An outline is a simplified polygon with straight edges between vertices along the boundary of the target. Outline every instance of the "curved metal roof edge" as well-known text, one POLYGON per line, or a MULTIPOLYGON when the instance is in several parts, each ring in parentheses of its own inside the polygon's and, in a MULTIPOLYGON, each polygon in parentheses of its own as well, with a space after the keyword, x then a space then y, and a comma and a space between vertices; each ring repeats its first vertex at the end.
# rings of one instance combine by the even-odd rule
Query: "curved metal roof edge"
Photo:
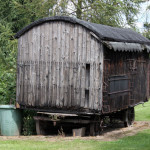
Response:
MULTIPOLYGON (((107 38, 100 34, 97 30, 92 24, 92 23, 86 21, 71 17, 67 16, 52 16, 54 17, 49 17, 40 19, 30 24, 22 29, 18 32, 17 33, 15 36, 15 38, 18 38, 26 32, 28 31, 34 27, 47 22, 52 21, 63 21, 70 22, 72 23, 81 25, 93 32, 95 35, 99 37, 99 40, 103 40, 104 42, 104 40, 109 41, 122 42, 133 43, 137 43, 150 45, 150 42, 146 42, 140 41, 142 42, 138 42, 135 40, 136 41, 125 40, 121 40, 114 37, 112 40, 112 38, 108 38, 107 36, 107 38)), ((113 28, 120 29, 125 29, 123 28, 111 27, 113 28)), ((131 30, 132 32, 136 32, 130 29, 128 29, 126 30, 131 30)), ((108 25, 103 25, 106 26, 108 25)), ((109 25, 108 27, 110 27, 109 25)))
POLYGON ((22 29, 18 32, 17 33, 15 36, 15 38, 18 38, 26 32, 35 26, 39 25, 46 22, 53 21, 63 21, 70 22, 75 24, 79 24, 85 27, 93 32, 101 39, 103 39, 102 35, 101 35, 96 31, 95 27, 94 27, 87 22, 76 18, 65 16, 55 16, 53 17, 49 17, 40 19, 30 24, 22 29))

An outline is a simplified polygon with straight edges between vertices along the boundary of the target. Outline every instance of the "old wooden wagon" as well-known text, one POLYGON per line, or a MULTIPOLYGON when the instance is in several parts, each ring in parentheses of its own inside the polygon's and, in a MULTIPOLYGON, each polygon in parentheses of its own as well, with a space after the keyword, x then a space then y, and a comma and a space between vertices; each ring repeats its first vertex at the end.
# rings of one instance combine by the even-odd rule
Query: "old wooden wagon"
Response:
POLYGON ((96 124, 101 124, 101 119, 103 116, 120 117, 125 123, 125 125, 131 124, 134 119, 134 106, 147 101, 149 97, 149 61, 150 41, 146 38, 130 29, 117 28, 88 22, 74 18, 58 16, 56 17, 45 18, 34 22, 15 34, 18 39, 17 79, 17 102, 20 106, 20 108, 26 108, 38 110, 41 113, 46 115, 57 116, 56 118, 52 117, 50 118, 39 116, 34 117, 37 120, 44 120, 53 121, 55 125, 58 120, 66 122, 86 124, 90 124, 91 132, 93 131, 96 124))

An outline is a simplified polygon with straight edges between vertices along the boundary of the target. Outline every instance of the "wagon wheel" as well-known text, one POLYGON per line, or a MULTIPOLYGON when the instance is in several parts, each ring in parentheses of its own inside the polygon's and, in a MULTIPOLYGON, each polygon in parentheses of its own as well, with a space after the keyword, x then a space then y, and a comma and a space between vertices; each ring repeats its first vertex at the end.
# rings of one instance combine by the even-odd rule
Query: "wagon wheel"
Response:
POLYGON ((134 107, 130 107, 132 108, 128 108, 124 113, 124 126, 127 127, 131 126, 133 124, 135 117, 134 107))

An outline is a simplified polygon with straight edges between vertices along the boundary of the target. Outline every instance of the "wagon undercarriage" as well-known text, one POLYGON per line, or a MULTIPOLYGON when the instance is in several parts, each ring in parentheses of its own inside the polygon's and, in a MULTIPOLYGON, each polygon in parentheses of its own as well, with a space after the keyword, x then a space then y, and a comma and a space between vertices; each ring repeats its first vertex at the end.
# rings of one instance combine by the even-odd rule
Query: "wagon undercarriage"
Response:
POLYGON ((105 115, 87 115, 89 114, 83 115, 71 114, 57 113, 41 112, 37 112, 37 116, 34 116, 34 120, 36 121, 36 131, 38 135, 53 135, 51 134, 60 135, 64 135, 83 136, 88 135, 92 136, 99 135, 102 133, 105 128, 109 126, 109 127, 113 125, 113 122, 118 122, 122 121, 123 126, 127 127, 133 124, 134 120, 134 107, 123 110, 122 110, 122 111, 111 114, 105 115))

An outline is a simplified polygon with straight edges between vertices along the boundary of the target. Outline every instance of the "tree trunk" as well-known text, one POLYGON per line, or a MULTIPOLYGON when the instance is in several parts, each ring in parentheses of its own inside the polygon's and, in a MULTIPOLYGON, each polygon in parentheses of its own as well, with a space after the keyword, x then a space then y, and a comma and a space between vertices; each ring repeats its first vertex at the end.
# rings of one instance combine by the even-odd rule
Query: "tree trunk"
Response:
POLYGON ((78 0, 77 6, 76 15, 78 19, 82 19, 82 0, 78 0))

